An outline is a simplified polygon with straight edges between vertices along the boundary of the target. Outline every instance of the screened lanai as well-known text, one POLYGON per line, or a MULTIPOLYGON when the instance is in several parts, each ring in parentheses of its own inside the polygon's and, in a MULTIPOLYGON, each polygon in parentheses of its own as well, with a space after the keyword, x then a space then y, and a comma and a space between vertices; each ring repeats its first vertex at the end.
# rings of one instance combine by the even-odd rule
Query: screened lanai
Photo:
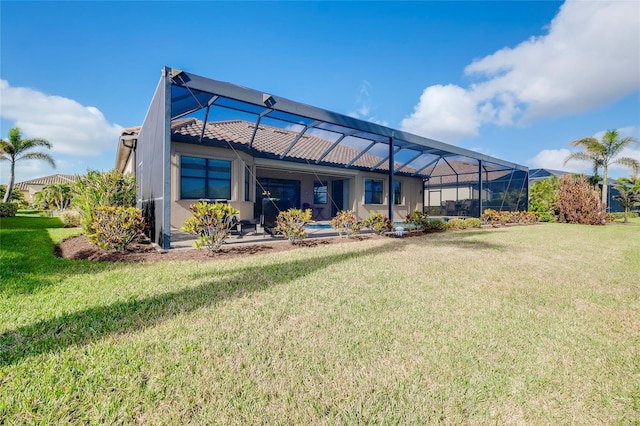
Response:
MULTIPOLYGON (((138 204, 143 210, 152 240, 164 248, 170 248, 172 202, 178 198, 176 191, 186 191, 189 177, 181 176, 180 189, 172 178, 172 167, 179 167, 172 143, 199 149, 228 149, 228 158, 248 156, 262 160, 257 166, 248 166, 246 161, 238 161, 245 169, 237 175, 242 185, 230 187, 234 180, 230 178, 227 184, 217 186, 203 198, 232 198, 258 209, 264 190, 263 184, 277 181, 283 174, 293 172, 307 175, 314 181, 313 196, 329 198, 326 212, 319 209, 321 218, 327 218, 339 208, 354 206, 353 193, 348 204, 347 187, 335 186, 335 182, 352 178, 356 172, 385 174, 385 180, 366 179, 354 202, 376 204, 378 196, 392 222, 397 211, 398 198, 402 196, 407 209, 420 208, 433 215, 452 216, 478 216, 485 208, 508 209, 526 209, 528 168, 441 142, 286 99, 273 94, 206 78, 180 70, 165 67, 145 119, 137 135, 137 142, 133 145, 135 170, 138 183, 138 204), (399 182, 406 186, 418 181, 420 200, 409 200, 400 189, 399 182)), ((206 160, 211 162, 206 179, 215 180, 218 166, 225 168, 212 160, 206 160)))

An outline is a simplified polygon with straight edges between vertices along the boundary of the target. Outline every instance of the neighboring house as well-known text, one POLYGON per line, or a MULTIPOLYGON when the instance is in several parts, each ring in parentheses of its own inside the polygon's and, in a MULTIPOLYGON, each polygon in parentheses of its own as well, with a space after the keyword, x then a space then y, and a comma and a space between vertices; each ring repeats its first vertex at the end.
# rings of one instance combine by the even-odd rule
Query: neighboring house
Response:
POLYGON ((14 186, 14 191, 17 190, 22 192, 27 202, 31 203, 34 199, 35 194, 41 192, 44 186, 52 184, 62 183, 63 184, 73 184, 77 179, 77 175, 55 174, 56 175, 47 176, 16 183, 14 186))
MULTIPOLYGON (((119 171, 134 173, 138 184, 138 206, 142 209, 152 241, 164 248, 170 248, 171 232, 179 228, 190 215, 189 204, 201 199, 225 201, 238 208, 240 220, 256 220, 267 213, 292 207, 313 209, 313 220, 328 220, 340 210, 353 210, 359 219, 364 219, 372 212, 384 213, 392 220, 401 220, 412 211, 424 210, 425 183, 447 178, 438 174, 445 163, 451 168, 445 174, 474 170, 479 182, 475 191, 466 183, 456 190, 459 199, 464 191, 474 204, 467 214, 479 216, 488 188, 487 176, 495 172, 505 176, 528 176, 526 167, 451 145, 250 89, 165 67, 142 126, 123 129, 116 157, 116 167, 119 171)), ((500 186, 506 191, 522 191, 520 180, 510 179, 500 186)))

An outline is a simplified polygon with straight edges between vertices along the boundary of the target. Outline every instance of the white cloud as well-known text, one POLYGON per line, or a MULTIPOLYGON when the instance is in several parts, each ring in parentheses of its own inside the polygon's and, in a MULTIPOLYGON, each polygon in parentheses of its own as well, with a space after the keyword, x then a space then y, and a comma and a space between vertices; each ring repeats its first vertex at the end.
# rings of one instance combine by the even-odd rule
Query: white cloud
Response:
POLYGON ((531 168, 543 168, 578 173, 593 174, 593 167, 591 163, 583 161, 570 161, 565 166, 564 161, 572 152, 568 149, 564 148, 562 149, 549 149, 543 150, 531 159, 527 160, 526 164, 531 168))
POLYGON ((464 89, 454 85, 441 86, 437 85, 426 88, 420 98, 419 102, 415 107, 413 114, 402 121, 401 129, 435 139, 451 141, 456 141, 463 138, 476 135, 479 121, 479 114, 474 101, 464 89))
POLYGON ((371 115, 372 107, 372 99, 373 89, 371 84, 367 80, 363 80, 359 92, 359 94, 356 100, 356 109, 346 114, 351 117, 367 121, 384 126, 390 126, 387 121, 378 119, 375 116, 371 115))
POLYGON ((118 137, 123 127, 116 124, 109 123, 99 109, 92 106, 84 106, 74 100, 64 97, 48 95, 30 88, 10 86, 7 80, 0 80, 0 114, 4 119, 11 120, 21 129, 24 138, 36 137, 46 139, 53 144, 52 152, 77 156, 97 156, 102 154, 106 151, 115 153, 118 137))
POLYGON ((514 48, 505 48, 472 63, 465 68, 466 75, 477 80, 469 87, 445 86, 448 90, 442 90, 442 86, 431 86, 424 91, 412 114, 403 121, 402 128, 428 137, 447 133, 442 122, 451 124, 449 142, 454 142, 464 137, 474 135, 481 124, 509 125, 530 122, 543 117, 581 113, 605 105, 640 89, 640 27, 638 21, 640 2, 587 2, 567 1, 551 23, 547 34, 524 41, 514 48), (458 110, 450 109, 463 99, 472 99, 474 105, 471 114, 468 105, 458 110), (424 94, 435 94, 435 100, 424 94))

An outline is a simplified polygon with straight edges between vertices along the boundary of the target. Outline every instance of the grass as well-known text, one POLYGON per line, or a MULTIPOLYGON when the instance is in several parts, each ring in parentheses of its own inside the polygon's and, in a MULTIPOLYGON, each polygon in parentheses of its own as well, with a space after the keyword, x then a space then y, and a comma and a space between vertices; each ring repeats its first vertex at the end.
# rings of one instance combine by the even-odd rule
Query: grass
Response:
POLYGON ((299 424, 439 424, 640 424, 640 223, 599 227, 553 224, 443 233, 405 239, 390 239, 296 249, 285 254, 260 255, 231 261, 113 264, 57 259, 51 255, 55 243, 78 231, 62 229, 58 218, 19 218, 0 220, 0 423, 299 424))

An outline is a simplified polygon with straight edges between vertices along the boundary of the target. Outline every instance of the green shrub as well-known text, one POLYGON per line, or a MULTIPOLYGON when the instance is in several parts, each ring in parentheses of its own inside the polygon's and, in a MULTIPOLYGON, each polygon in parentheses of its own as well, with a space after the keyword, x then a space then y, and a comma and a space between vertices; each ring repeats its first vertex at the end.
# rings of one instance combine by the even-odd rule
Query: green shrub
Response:
POLYGON ((349 237, 352 235, 358 234, 362 228, 362 223, 359 222, 353 211, 349 210, 345 211, 344 210, 337 213, 335 217, 331 219, 330 223, 332 227, 338 231, 340 237, 344 236, 349 237))
MULTIPOLYGON (((17 204, 19 209, 23 209, 28 207, 28 203, 25 198, 23 192, 14 187, 12 191, 10 199, 8 202, 13 202, 17 204)), ((7 186, 3 184, 0 184, 0 202, 4 197, 6 193, 7 186)))
POLYGON ((283 235, 291 244, 295 244, 301 240, 307 238, 305 230, 306 225, 312 221, 312 209, 307 209, 303 210, 295 208, 291 208, 280 212, 277 217, 275 230, 283 235))
POLYGON ((95 232, 88 236, 90 242, 105 250, 124 251, 133 242, 138 240, 143 231, 143 223, 144 223, 140 209, 131 207, 98 206, 93 213, 93 219, 92 228, 95 232))
POLYGON ((1 202, 0 200, 0 217, 14 217, 16 214, 18 210, 18 204, 13 202, 1 202))
POLYGON ((465 219, 467 227, 472 228, 480 228, 482 225, 482 221, 478 218, 469 218, 465 219))
POLYGON ((406 227, 415 230, 420 230, 429 229, 429 224, 428 226, 429 221, 428 214, 417 210, 407 215, 404 221, 405 224, 409 226, 406 227))
POLYGON ((540 221, 541 214, 538 212, 516 211, 498 211, 491 209, 486 209, 481 217, 482 222, 493 225, 500 224, 527 224, 536 223, 540 221))
POLYGON ((496 224, 501 223, 501 217, 500 212, 497 211, 492 209, 486 209, 481 216, 481 220, 485 223, 491 224, 492 225, 496 224))
POLYGON ((426 223, 427 229, 432 230, 446 230, 447 228, 447 224, 444 220, 440 219, 434 219, 436 220, 431 220, 427 222, 426 223))
POLYGON ((210 203, 206 201, 201 201, 190 205, 190 209, 193 216, 187 219, 182 226, 181 231, 199 235, 195 245, 199 248, 204 246, 212 252, 217 252, 221 250, 222 245, 229 235, 232 227, 235 226, 234 216, 240 212, 227 203, 210 203))
MULTIPOLYGON (((614 212, 609 214, 611 217, 611 221, 616 220, 622 220, 626 217, 624 212, 614 212)), ((636 218, 640 217, 640 215, 636 212, 629 212, 628 217, 631 218, 636 218)))
POLYGON ((447 229, 457 230, 466 229, 468 225, 467 221, 465 219, 455 218, 454 219, 450 219, 446 224, 447 229))
POLYGON ((381 235, 392 230, 393 226, 391 222, 388 217, 380 213, 376 212, 371 212, 369 217, 363 221, 363 226, 372 230, 377 234, 381 235))
POLYGON ((65 228, 77 227, 81 226, 82 219, 82 215, 76 210, 65 210, 60 214, 60 218, 63 223, 65 228))
POLYGON ((540 221, 547 222, 555 222, 557 214, 557 194, 559 186, 559 179, 555 176, 535 182, 530 188, 529 193, 529 211, 540 213, 540 221))
POLYGON ((123 174, 116 170, 112 170, 107 172, 93 171, 88 171, 86 175, 80 177, 72 186, 72 205, 82 214, 82 226, 86 235, 91 235, 94 231, 92 227, 93 222, 92 213, 99 206, 111 206, 134 207, 136 203, 136 185, 135 176, 128 174, 123 174))

